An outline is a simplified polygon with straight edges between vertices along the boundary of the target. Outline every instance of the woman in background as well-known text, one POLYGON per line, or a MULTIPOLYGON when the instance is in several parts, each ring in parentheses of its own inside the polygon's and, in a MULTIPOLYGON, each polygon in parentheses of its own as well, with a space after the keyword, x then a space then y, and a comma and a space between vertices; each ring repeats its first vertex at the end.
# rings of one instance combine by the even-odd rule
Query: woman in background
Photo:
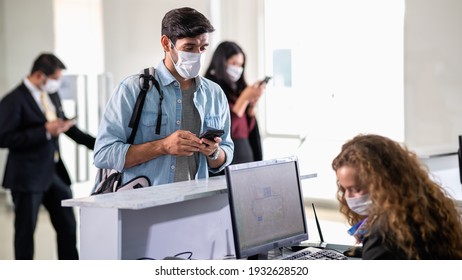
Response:
POLYGON ((245 66, 246 58, 244 53, 240 46, 233 42, 225 41, 218 45, 214 53, 210 64, 204 76, 220 85, 227 97, 229 103, 231 115, 231 136, 234 143, 234 157, 232 163, 233 164, 262 160, 262 156, 261 141, 255 116, 254 108, 267 84, 259 82, 249 86, 245 79, 245 66))
POLYGON ((337 175, 338 185, 337 198, 340 203, 340 212, 346 216, 350 225, 354 225, 350 230, 350 234, 354 235, 358 241, 362 243, 362 259, 462 259, 462 230, 461 217, 453 200, 443 189, 430 178, 427 168, 420 163, 416 155, 400 144, 385 137, 374 135, 359 135, 343 145, 340 153, 333 161, 332 166, 337 175))

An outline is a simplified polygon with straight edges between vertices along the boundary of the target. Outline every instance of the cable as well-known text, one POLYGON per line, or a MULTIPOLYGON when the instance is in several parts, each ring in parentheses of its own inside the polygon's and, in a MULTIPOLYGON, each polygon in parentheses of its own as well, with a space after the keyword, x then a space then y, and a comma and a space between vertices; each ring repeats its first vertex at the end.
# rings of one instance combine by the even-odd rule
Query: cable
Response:
POLYGON ((181 255, 188 254, 189 254, 189 257, 186 258, 190 260, 193 254, 193 253, 189 251, 184 251, 186 252, 177 253, 179 254, 174 255, 174 257, 177 257, 181 255))

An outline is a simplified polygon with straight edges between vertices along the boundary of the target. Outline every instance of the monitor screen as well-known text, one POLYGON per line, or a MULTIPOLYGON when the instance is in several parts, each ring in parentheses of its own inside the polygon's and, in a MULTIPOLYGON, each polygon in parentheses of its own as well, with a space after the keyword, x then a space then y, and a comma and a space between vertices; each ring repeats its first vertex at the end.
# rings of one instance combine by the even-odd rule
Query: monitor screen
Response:
POLYGON ((281 247, 296 245, 301 242, 308 239, 308 234, 305 216, 302 191, 298 166, 298 162, 296 157, 283 158, 231 165, 226 168, 226 178, 228 189, 236 258, 253 258, 267 255, 268 251, 281 247))

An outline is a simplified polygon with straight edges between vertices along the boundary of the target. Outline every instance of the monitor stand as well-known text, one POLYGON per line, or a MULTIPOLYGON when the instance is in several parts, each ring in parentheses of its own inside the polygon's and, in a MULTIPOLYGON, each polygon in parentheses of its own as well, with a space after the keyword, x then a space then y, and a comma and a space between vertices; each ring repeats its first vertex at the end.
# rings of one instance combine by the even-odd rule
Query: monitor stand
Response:
POLYGON ((253 255, 248 257, 247 259, 250 260, 268 260, 268 253, 261 253, 259 254, 253 255))

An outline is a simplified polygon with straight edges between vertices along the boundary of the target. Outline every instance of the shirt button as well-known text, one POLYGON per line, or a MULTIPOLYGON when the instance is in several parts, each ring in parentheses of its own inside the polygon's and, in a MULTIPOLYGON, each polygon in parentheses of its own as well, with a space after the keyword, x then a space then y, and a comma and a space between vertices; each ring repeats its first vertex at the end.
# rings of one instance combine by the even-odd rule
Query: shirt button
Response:
POLYGON ((179 99, 178 98, 177 103, 182 103, 182 101, 183 100, 179 99))
POLYGON ((178 82, 174 82, 174 86, 178 86, 179 85, 178 82))
POLYGON ((173 171, 175 169, 175 165, 171 165, 170 169, 171 168, 173 171))
POLYGON ((177 125, 180 125, 181 123, 178 119, 176 122, 177 125))

